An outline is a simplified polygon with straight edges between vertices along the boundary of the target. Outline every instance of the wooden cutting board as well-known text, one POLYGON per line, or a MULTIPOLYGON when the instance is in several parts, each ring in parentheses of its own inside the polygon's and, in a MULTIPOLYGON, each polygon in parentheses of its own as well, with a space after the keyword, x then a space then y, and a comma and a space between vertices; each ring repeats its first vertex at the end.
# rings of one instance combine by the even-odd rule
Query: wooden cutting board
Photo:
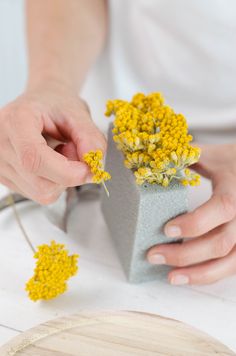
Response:
POLYGON ((50 321, 26 332, 15 338, 0 348, 0 355, 8 356, 12 355, 43 356, 66 356, 70 355, 81 356, 124 356, 141 355, 150 356, 155 355, 186 356, 235 355, 232 351, 217 341, 205 334, 189 326, 175 320, 164 318, 156 315, 132 312, 108 312, 92 313, 84 312, 80 314, 50 321))

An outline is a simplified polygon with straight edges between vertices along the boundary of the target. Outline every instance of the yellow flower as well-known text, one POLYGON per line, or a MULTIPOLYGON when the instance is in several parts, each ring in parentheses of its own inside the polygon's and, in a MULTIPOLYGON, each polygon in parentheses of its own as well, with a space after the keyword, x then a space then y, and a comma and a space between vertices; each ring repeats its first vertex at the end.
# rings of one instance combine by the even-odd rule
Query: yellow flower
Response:
POLYGON ((189 183, 190 182, 186 179, 181 179, 181 183, 185 186, 187 186, 189 183))
POLYGON ((79 256, 75 254, 70 256, 68 255, 68 251, 65 249, 63 244, 59 244, 52 240, 51 245, 44 244, 38 247, 38 251, 35 253, 34 258, 37 259, 36 266, 33 277, 27 282, 26 286, 26 290, 28 293, 30 299, 34 301, 41 300, 48 300, 54 298, 63 293, 67 290, 67 280, 76 274, 78 270, 78 266, 77 265, 79 256))
POLYGON ((146 95, 142 93, 135 94, 130 102, 122 100, 108 100, 107 105, 106 116, 115 115, 114 119, 113 138, 116 143, 118 149, 122 151, 125 157, 124 163, 127 168, 132 169, 135 175, 137 184, 149 183, 152 184, 160 184, 167 187, 173 179, 177 179, 184 185, 198 185, 200 182, 200 177, 190 171, 187 167, 198 161, 200 156, 200 149, 196 147, 191 147, 192 136, 188 134, 188 126, 185 118, 183 114, 176 114, 173 109, 164 104, 164 100, 161 93, 153 93, 146 95), (148 168, 148 170, 142 168, 148 168))
POLYGON ((165 187, 167 187, 169 185, 169 181, 168 177, 165 177, 162 182, 162 186, 165 187))
POLYGON ((103 154, 101 150, 96 150, 98 151, 91 151, 85 154, 83 158, 90 168, 91 171, 93 175, 92 182, 98 184, 102 183, 108 196, 109 196, 109 193, 104 182, 111 179, 111 175, 107 172, 104 170, 102 161, 103 159, 103 154))

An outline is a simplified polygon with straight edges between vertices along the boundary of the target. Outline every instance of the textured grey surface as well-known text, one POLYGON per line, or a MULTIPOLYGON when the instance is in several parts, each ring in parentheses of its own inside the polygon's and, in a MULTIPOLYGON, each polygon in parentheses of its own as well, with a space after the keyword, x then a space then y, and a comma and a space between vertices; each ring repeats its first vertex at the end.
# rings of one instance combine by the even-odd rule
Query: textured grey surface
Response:
POLYGON ((109 199, 103 192, 102 199, 102 210, 112 238, 114 242, 122 264, 129 281, 133 283, 137 283, 157 278, 159 274, 167 273, 169 266, 154 266, 149 264, 146 259, 146 252, 151 246, 162 243, 173 242, 173 239, 168 239, 163 233, 163 225, 169 220, 187 210, 187 190, 181 185, 174 183, 168 188, 164 188, 158 185, 149 185, 137 186, 135 182, 135 178, 132 171, 126 168, 123 163, 124 159, 122 152, 118 151, 112 138, 111 128, 109 129, 108 144, 108 150, 106 160, 106 170, 110 172, 112 176, 112 180, 107 182, 107 186, 110 193, 109 199))

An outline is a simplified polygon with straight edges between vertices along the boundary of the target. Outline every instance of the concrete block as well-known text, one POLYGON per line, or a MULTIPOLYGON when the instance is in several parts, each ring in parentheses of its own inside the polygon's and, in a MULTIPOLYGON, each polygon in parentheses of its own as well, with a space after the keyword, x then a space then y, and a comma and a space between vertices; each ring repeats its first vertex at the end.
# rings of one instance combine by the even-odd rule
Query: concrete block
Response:
POLYGON ((133 172, 125 167, 123 163, 124 159, 123 153, 117 149, 112 137, 111 127, 110 126, 108 138, 108 150, 106 160, 105 168, 112 176, 112 180, 106 182, 110 195, 109 199, 103 192, 102 199, 102 209, 104 217, 120 258, 122 264, 129 281, 133 283, 138 283, 158 278, 162 273, 166 274, 169 269, 169 266, 154 266, 149 264, 146 259, 146 252, 151 246, 162 243, 173 242, 173 239, 168 239, 163 233, 163 226, 169 220, 187 211, 187 189, 178 183, 174 182, 167 188, 157 185, 153 185, 145 184, 139 187, 135 182, 135 178, 133 172))

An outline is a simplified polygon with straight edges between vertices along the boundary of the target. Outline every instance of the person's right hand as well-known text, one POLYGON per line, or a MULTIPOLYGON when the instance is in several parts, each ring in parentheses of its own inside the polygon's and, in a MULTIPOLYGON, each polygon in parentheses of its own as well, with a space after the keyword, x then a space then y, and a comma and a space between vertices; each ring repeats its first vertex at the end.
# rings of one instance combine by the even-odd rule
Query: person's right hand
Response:
POLYGON ((91 150, 101 149, 104 153, 106 146, 106 140, 92 121, 87 104, 74 93, 62 86, 53 84, 44 88, 26 92, 15 100, 0 110, 0 182, 9 188, 41 204, 48 204, 54 202, 65 188, 83 184, 90 179, 89 167, 83 162, 83 154, 91 150), (46 140, 48 136, 65 143, 57 152, 48 145, 46 140))

